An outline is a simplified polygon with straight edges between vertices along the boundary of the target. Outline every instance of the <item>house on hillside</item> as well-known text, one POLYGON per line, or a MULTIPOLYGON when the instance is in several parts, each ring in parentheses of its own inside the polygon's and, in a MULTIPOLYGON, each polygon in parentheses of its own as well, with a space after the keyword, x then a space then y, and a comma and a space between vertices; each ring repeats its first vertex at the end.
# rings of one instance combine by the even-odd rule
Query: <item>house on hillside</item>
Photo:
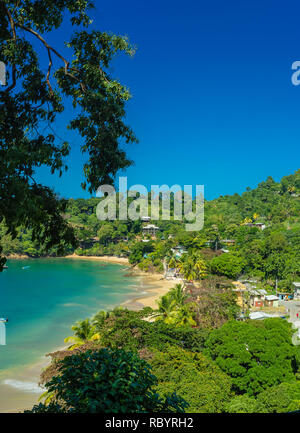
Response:
POLYGON ((172 253, 177 257, 175 258, 180 258, 182 255, 187 253, 186 247, 185 249, 183 246, 179 245, 171 249, 172 253))
POLYGON ((159 230, 159 227, 156 226, 152 224, 145 225, 142 229, 144 235, 156 236, 156 234, 159 230))
POLYGON ((151 217, 147 216, 142 216, 141 218, 141 222, 144 223, 149 223, 151 221, 151 217))
POLYGON ((245 296, 248 291, 245 285, 238 281, 235 281, 231 283, 235 286, 234 287, 232 290, 237 296, 237 304, 242 308, 246 307, 245 306, 245 296))
POLYGON ((250 227, 255 227, 260 229, 263 230, 267 227, 266 226, 264 223, 255 222, 257 223, 249 222, 251 223, 246 223, 243 225, 250 227))
POLYGON ((224 239, 220 241, 221 243, 227 246, 233 246, 235 244, 235 240, 233 239, 224 239))
POLYGON ((262 289, 258 290, 258 289, 251 289, 249 290, 250 298, 250 305, 253 307, 263 307, 265 304, 265 299, 267 294, 266 290, 262 289))
POLYGON ((299 299, 300 297, 300 282, 293 282, 292 285, 293 286, 294 298, 299 299))
POLYGON ((289 301, 294 299, 294 293, 284 292, 280 292, 282 293, 278 293, 278 297, 280 301, 289 301))
POLYGON ((271 307, 278 307, 278 303, 279 299, 277 296, 273 295, 269 295, 265 297, 265 305, 271 307))

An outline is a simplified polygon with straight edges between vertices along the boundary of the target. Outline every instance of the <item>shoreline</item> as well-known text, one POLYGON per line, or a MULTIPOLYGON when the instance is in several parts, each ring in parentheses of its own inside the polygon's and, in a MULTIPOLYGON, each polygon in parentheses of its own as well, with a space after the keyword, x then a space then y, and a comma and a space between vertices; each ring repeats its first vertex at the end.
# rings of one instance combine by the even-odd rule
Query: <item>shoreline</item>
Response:
MULTIPOLYGON (((137 311, 145 307, 157 308, 156 302, 160 297, 164 295, 177 283, 181 282, 181 280, 165 280, 162 274, 152 274, 142 271, 135 267, 131 267, 127 258, 121 258, 113 256, 85 256, 69 255, 64 257, 58 257, 61 259, 75 260, 100 261, 113 264, 124 265, 129 268, 128 274, 139 278, 137 293, 132 294, 130 298, 118 305, 122 306, 130 310, 137 311)), ((22 391, 16 386, 2 382, 0 386, 7 397, 4 407, 1 413, 15 413, 22 412, 36 404, 38 399, 41 394, 37 391, 22 391), (18 396, 18 402, 14 408, 9 402, 15 400, 14 396, 18 396)), ((49 358, 44 354, 39 361, 29 365, 24 366, 24 370, 13 375, 15 384, 19 382, 24 385, 32 386, 33 388, 38 385, 42 370, 49 365, 49 358)), ((66 346, 57 348, 51 349, 46 353, 63 350, 66 346)), ((24 257, 15 255, 12 257, 8 257, 8 259, 24 259, 24 257)), ((26 256, 27 259, 35 259, 26 256)), ((55 257, 44 257, 47 258, 57 258, 55 257)))
MULTIPOLYGON (((182 283, 182 280, 178 279, 170 280, 163 279, 163 274, 146 272, 131 266, 129 273, 132 273, 133 276, 142 277, 142 283, 145 288, 146 293, 142 296, 138 295, 122 303, 121 305, 131 310, 137 311, 145 307, 157 308, 156 302, 160 297, 165 295, 175 284, 182 283)), ((130 266, 128 259, 114 256, 79 256, 74 254, 63 257, 68 259, 102 261, 108 263, 115 263, 130 266)))

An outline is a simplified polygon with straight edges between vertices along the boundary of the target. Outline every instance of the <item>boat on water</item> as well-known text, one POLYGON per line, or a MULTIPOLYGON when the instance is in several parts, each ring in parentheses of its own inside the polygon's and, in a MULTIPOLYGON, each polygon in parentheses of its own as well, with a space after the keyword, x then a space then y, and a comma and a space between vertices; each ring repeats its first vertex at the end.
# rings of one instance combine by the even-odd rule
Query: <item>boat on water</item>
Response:
POLYGON ((3 269, 8 269, 8 267, 9 266, 5 265, 4 264, 3 269))
POLYGON ((30 268, 30 266, 23 266, 22 269, 25 270, 30 268))

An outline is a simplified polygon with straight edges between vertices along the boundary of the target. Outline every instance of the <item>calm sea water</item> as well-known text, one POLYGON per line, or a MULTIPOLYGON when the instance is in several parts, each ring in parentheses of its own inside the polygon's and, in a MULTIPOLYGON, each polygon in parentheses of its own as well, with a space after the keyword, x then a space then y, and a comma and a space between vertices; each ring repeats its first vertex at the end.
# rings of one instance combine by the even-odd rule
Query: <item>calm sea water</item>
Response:
POLYGON ((70 327, 76 321, 90 317, 100 309, 108 310, 120 304, 136 294, 141 282, 137 277, 125 277, 127 267, 115 264, 105 264, 99 261, 90 261, 62 259, 37 259, 33 260, 12 260, 7 263, 8 269, 0 274, 0 317, 7 317, 9 321, 6 328, 7 346, 0 346, 0 412, 2 403, 5 399, 1 385, 12 386, 28 392, 34 392, 31 386, 15 378, 13 372, 20 372, 31 364, 39 362, 45 353, 64 345, 64 338, 72 334, 70 327))

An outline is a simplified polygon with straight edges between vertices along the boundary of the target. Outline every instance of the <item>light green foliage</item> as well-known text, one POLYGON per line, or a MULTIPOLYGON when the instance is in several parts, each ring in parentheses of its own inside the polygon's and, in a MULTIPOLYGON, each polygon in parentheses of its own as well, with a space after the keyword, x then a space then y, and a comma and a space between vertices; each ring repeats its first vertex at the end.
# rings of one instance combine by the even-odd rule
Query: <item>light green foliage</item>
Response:
POLYGON ((300 385, 299 381, 295 381, 290 383, 282 383, 279 385, 268 389, 264 391, 257 396, 257 405, 256 409, 258 412, 269 413, 284 413, 293 411, 300 410, 300 385))
POLYGON ((232 398, 225 408, 225 412, 230 413, 256 413, 257 411, 257 403, 255 399, 245 394, 246 395, 235 396, 237 397, 232 398))
POLYGON ((177 391, 189 404, 188 411, 199 413, 215 413, 224 411, 224 406, 229 400, 231 396, 231 379, 225 374, 210 360, 200 353, 194 353, 188 352, 177 347, 168 347, 162 352, 155 351, 150 360, 154 373, 158 379, 158 392, 168 392, 175 386, 177 391))

